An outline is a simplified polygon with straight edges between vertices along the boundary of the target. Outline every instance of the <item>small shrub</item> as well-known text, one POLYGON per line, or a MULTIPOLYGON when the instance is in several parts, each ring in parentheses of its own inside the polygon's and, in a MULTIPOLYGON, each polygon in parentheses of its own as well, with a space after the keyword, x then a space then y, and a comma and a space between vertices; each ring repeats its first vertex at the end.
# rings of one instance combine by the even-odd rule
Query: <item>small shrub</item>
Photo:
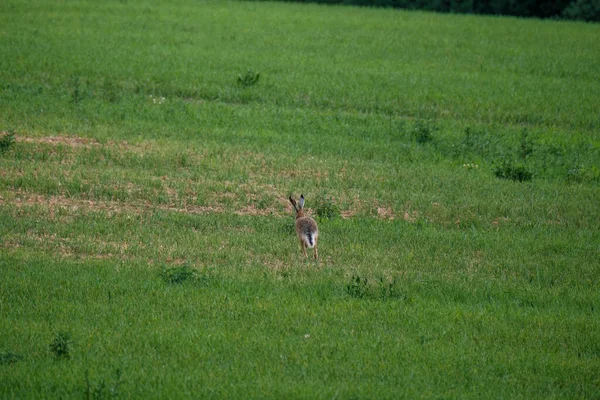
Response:
POLYGON ((368 286, 368 278, 362 278, 358 275, 353 275, 349 283, 346 285, 345 290, 350 296, 357 298, 363 298, 367 296, 369 291, 368 286))
POLYGON ((170 268, 166 268, 161 272, 161 276, 165 282, 172 284, 179 284, 196 279, 196 275, 193 269, 184 264, 183 266, 179 266, 170 268))
POLYGON ((239 85, 245 88, 257 84, 260 78, 260 73, 255 73, 252 69, 248 69, 245 75, 238 75, 238 77, 237 81, 239 85))
POLYGON ((0 365, 6 365, 15 363, 23 358, 22 357, 22 356, 18 354, 8 351, 0 353, 0 365))
POLYGON ((188 282, 196 284, 205 285, 213 280, 211 279, 215 278, 214 271, 208 270, 199 271, 187 265, 182 265, 168 268, 166 267, 161 271, 160 275, 165 282, 169 284, 182 284, 188 282))
POLYGON ((327 197, 320 200, 317 205, 315 209, 316 214, 319 218, 326 219, 333 219, 338 217, 341 215, 339 206, 334 203, 333 199, 327 197))
POLYGON ((437 129, 428 122, 418 121, 415 125, 413 129, 412 134, 417 143, 422 144, 428 143, 432 141, 434 137, 433 132, 437 129))
POLYGON ((522 182, 527 181, 531 181, 533 177, 533 173, 527 169, 524 165, 518 164, 505 160, 499 165, 494 168, 494 172, 495 176, 502 179, 507 179, 522 182))
POLYGON ((70 358, 70 354, 72 342, 71 339, 70 334, 66 332, 59 332, 49 346, 50 350, 53 355, 55 359, 66 359, 70 358))
POLYGON ((15 134, 12 132, 3 132, 1 133, 0 134, 0 152, 4 152, 8 150, 14 145, 15 141, 15 134))

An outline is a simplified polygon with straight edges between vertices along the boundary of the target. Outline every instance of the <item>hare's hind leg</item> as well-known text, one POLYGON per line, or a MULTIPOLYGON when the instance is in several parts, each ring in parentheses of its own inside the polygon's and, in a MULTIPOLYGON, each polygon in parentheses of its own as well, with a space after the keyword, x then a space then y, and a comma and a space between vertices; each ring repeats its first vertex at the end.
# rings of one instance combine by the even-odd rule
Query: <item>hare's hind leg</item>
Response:
POLYGON ((308 257, 306 247, 307 247, 305 242, 301 239, 300 240, 301 247, 303 251, 303 253, 306 259, 308 257))
POLYGON ((317 247, 317 243, 315 243, 314 250, 314 256, 315 260, 318 260, 318 254, 317 247))

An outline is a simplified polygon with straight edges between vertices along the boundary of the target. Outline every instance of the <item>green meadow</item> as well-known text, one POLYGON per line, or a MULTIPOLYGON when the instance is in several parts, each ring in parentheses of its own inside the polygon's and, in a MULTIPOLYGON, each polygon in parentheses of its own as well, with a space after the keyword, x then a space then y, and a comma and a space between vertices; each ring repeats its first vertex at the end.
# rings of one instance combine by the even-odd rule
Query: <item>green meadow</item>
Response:
POLYGON ((0 4, 0 398, 304 398, 308 399, 427 398, 593 399, 600 391, 600 24, 426 13, 352 7, 241 1, 4 1, 0 4), (294 218, 288 195, 305 195, 307 212, 320 224, 319 260, 304 259, 294 231, 294 218))

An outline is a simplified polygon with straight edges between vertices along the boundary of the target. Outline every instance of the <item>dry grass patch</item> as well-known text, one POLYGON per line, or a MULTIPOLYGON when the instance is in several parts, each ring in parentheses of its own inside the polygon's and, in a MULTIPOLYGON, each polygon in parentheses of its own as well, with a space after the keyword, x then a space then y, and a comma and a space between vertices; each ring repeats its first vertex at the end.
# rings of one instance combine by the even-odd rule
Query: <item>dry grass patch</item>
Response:
POLYGON ((69 135, 61 135, 59 136, 33 137, 15 136, 17 142, 31 143, 42 144, 55 145, 63 145, 74 148, 99 146, 102 144, 95 139, 86 138, 77 136, 69 135))
POLYGON ((257 216, 268 216, 273 215, 280 216, 282 215, 278 214, 276 210, 272 209, 260 209, 258 208, 254 205, 248 205, 234 212, 238 215, 257 216))
MULTIPOLYGON (((14 216, 22 215, 29 207, 36 207, 45 211, 51 220, 63 220, 70 216, 95 212, 104 212, 109 217, 121 214, 136 215, 145 215, 160 211, 188 214, 214 214, 229 213, 241 216, 289 218, 294 214, 286 196, 280 195, 263 202, 257 199, 245 199, 250 201, 244 202, 242 194, 229 193, 225 196, 230 202, 220 202, 213 200, 210 205, 196 205, 196 195, 180 197, 175 189, 169 187, 167 203, 157 204, 147 200, 134 200, 127 201, 92 199, 70 196, 64 194, 52 195, 44 195, 19 189, 6 191, 0 194, 0 205, 12 208, 14 216)), ((473 213, 468 210, 454 211, 439 204, 434 204, 423 211, 414 209, 412 205, 406 204, 398 210, 391 206, 379 204, 376 200, 365 201, 361 199, 358 203, 351 203, 349 208, 340 210, 340 215, 344 220, 362 215, 389 221, 400 220, 413 224, 422 221, 449 228, 465 226, 472 223, 483 223, 496 230, 508 225, 512 221, 507 217, 496 217, 488 221, 484 218, 473 213)), ((142 188, 130 183, 126 186, 129 192, 141 192, 142 188)), ((315 208, 307 207, 306 214, 315 217, 315 208)), ((548 221, 548 225, 556 224, 556 221, 548 221)), ((214 198, 224 197, 217 193, 214 198)))
POLYGON ((9 205, 17 208, 36 207, 40 207, 48 211, 52 219, 54 218, 57 212, 64 211, 76 213, 92 211, 95 212, 101 211, 106 212, 110 215, 120 213, 136 214, 137 215, 141 214, 148 209, 141 204, 135 205, 130 203, 126 203, 114 201, 105 201, 75 198, 62 195, 43 195, 17 190, 18 191, 8 192, 7 196, 0 195, 0 205, 9 205))
MULTIPOLYGON (((208 206, 188 205, 179 206, 172 204, 164 204, 154 205, 148 202, 129 202, 96 200, 75 198, 62 195, 43 195, 17 190, 0 196, 0 206, 11 206, 17 209, 32 207, 40 207, 48 211, 49 215, 53 218, 62 211, 74 213, 97 212, 106 212, 110 217, 114 214, 127 214, 138 215, 151 213, 157 210, 163 211, 192 214, 226 213, 227 209, 219 205, 208 206)), ((281 216, 277 209, 260 209, 253 205, 248 205, 237 209, 229 210, 238 215, 263 216, 270 215, 281 216)))
MULTIPOLYGON (((316 182, 353 175, 351 164, 344 163, 339 171, 333 172, 325 168, 319 168, 319 159, 305 159, 299 167, 292 166, 281 169, 274 167, 269 156, 258 152, 241 151, 213 155, 209 157, 226 158, 230 164, 247 166, 250 181, 220 180, 219 174, 197 174, 191 178, 189 165, 184 167, 187 171, 182 174, 178 166, 173 172, 160 170, 155 176, 150 170, 146 175, 137 175, 128 170, 128 160, 124 161, 124 167, 108 173, 102 165, 83 165, 70 168, 62 168, 53 161, 45 161, 49 168, 38 178, 38 169, 26 170, 17 168, 0 171, 2 178, 10 185, 14 182, 13 194, 0 199, 0 204, 10 204, 21 208, 30 205, 45 206, 52 215, 58 211, 69 213, 83 211, 103 211, 110 214, 119 213, 141 214, 157 210, 193 214, 221 213, 230 212, 238 215, 283 217, 292 214, 287 195, 288 186, 298 177, 304 177, 316 182), (35 194, 37 181, 45 179, 50 195, 35 194), (90 180, 98 174, 103 174, 102 179, 90 180)), ((334 196, 342 218, 365 216, 387 220, 403 220, 412 224, 424 218, 430 222, 447 226, 458 226, 480 218, 476 215, 460 215, 461 212, 436 203, 417 211, 407 204, 396 208, 379 199, 360 197, 356 190, 348 192, 326 192, 334 196)), ((169 160, 179 155, 166 152, 157 142, 148 141, 133 145, 123 141, 102 143, 95 139, 71 135, 57 135, 44 137, 17 137, 20 142, 54 146, 62 145, 68 148, 60 152, 59 164, 72 163, 79 152, 87 152, 89 148, 104 147, 110 148, 117 161, 129 151, 153 152, 158 161, 169 160)), ((307 210, 315 210, 318 203, 318 192, 311 195, 307 210)), ((507 222, 500 218, 489 222, 491 226, 498 228, 507 222)), ((186 158, 205 157, 197 152, 185 152, 186 158)))
POLYGON ((389 207, 377 207, 377 216, 382 219, 386 219, 391 220, 395 219, 395 214, 391 207, 387 206, 389 207))
POLYGON ((94 138, 90 138, 74 135, 64 134, 66 135, 42 136, 29 136, 15 135, 15 139, 17 142, 48 145, 55 146, 61 145, 75 149, 99 147, 103 147, 116 148, 122 151, 137 152, 135 153, 151 150, 157 146, 154 142, 146 141, 140 144, 133 144, 123 140, 121 141, 110 140, 104 143, 94 138))

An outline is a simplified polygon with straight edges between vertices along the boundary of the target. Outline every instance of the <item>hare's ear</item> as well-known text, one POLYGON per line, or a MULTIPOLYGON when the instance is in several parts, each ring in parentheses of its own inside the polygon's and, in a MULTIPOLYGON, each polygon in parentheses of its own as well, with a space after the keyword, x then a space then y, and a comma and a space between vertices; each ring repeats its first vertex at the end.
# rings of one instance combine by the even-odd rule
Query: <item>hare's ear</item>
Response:
POLYGON ((295 210, 296 211, 298 211, 297 205, 295 200, 290 195, 289 199, 295 210))
POLYGON ((304 197, 302 194, 299 201, 300 208, 302 209, 304 206, 304 197))

